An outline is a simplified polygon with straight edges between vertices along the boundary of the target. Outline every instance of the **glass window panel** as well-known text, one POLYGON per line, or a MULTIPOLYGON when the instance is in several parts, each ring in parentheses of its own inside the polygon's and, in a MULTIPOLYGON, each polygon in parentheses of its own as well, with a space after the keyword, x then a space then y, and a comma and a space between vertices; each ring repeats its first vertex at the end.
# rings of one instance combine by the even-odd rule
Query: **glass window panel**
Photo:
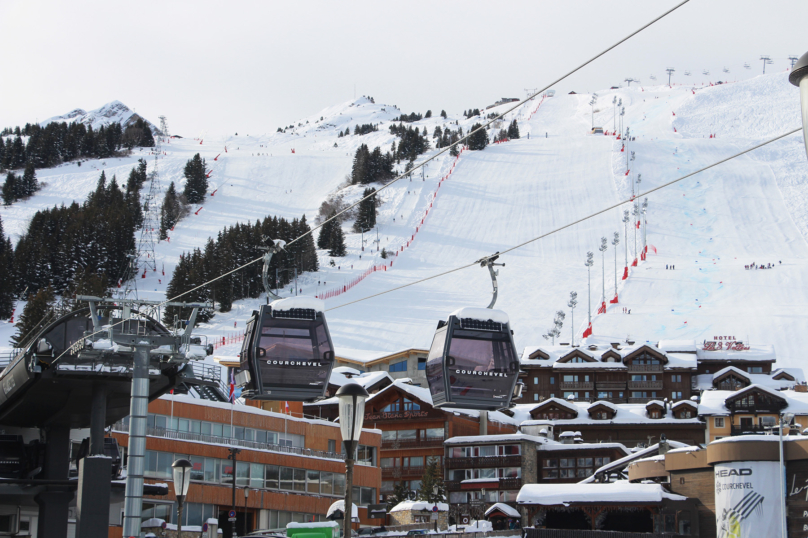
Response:
POLYGON ((334 494, 333 485, 333 473, 325 472, 321 472, 320 475, 320 493, 326 495, 330 495, 334 494))
POLYGON ((278 433, 274 432, 267 432, 267 443, 270 444, 277 445, 278 443, 278 433))
POLYGON ((165 429, 167 424, 167 417, 166 417, 162 415, 156 415, 155 418, 155 427, 161 429, 165 429))
POLYGON ((453 504, 468 504, 467 492, 449 492, 449 502, 453 504))
POLYGON ((485 446, 479 446, 479 456, 482 457, 496 456, 496 446, 492 445, 485 446))
POLYGON ((521 455, 521 445, 505 445, 500 447, 501 451, 501 455, 507 456, 516 455, 521 455))
POLYGON ((171 465, 174 462, 172 461, 173 453, 157 452, 157 466, 156 475, 165 478, 171 478, 172 474, 171 465))
POLYGON ((567 459, 563 458, 560 461, 560 465, 562 468, 566 468, 575 467, 575 458, 571 458, 567 459))
POLYGON ((478 478, 484 479, 493 478, 497 478, 497 469, 493 468, 486 468, 484 469, 480 469, 478 478))
POLYGON ((249 485, 250 471, 250 464, 246 462, 237 462, 236 469, 236 487, 244 487, 249 485))
POLYGON ((204 474, 205 458, 198 456, 193 456, 189 459, 192 465, 191 474, 191 480, 196 481, 204 481, 204 474))
POLYGON ((345 475, 336 473, 333 476, 334 479, 333 484, 333 495, 344 495, 345 491, 345 475))
POLYGON ((213 423, 212 426, 212 434, 213 436, 222 437, 223 435, 223 425, 220 423, 213 423))
POLYGON ((320 472, 318 471, 307 470, 306 473, 307 477, 306 484, 306 489, 307 493, 320 494, 320 472))
POLYGON ((279 467, 276 465, 265 465, 265 487, 268 489, 279 489, 279 467))
POLYGON ((222 424, 222 436, 226 438, 231 438, 231 429, 230 425, 228 425, 224 424, 223 426, 222 424))
POLYGON ((427 436, 427 438, 438 439, 442 439, 444 436, 444 428, 429 428, 426 430, 427 436))
POLYGON ((232 461, 228 460, 220 460, 221 478, 221 483, 231 485, 233 476, 233 468, 232 461))
POLYGON ((546 479, 554 479, 558 478, 558 473, 560 472, 556 469, 552 469, 543 472, 543 478, 546 479))
POLYGON ((381 467, 384 468, 390 468, 394 467, 394 458, 381 458, 381 467))
POLYGON ((245 438, 245 429, 244 427, 236 426, 235 428, 234 426, 235 433, 234 437, 238 440, 244 440, 245 438))
POLYGON ((375 492, 375 488, 361 487, 361 504, 364 506, 374 503, 375 492))
POLYGON ((182 432, 188 432, 190 427, 190 423, 189 419, 180 418, 178 424, 178 430, 182 432))
POLYGON ((543 462, 543 467, 548 468, 557 468, 558 466, 558 460, 556 459, 544 459, 543 462))
POLYGON ((212 433, 212 424, 209 422, 202 422, 201 425, 201 434, 206 435, 211 435, 212 433))
POLYGON ((452 481, 461 481, 465 479, 466 479, 465 472, 465 470, 449 470, 449 480, 452 481))
POLYGON ((264 477, 264 464, 252 463, 250 465, 250 488, 259 489, 264 487, 263 475, 264 477))
POLYGON ((155 451, 147 450, 145 451, 144 468, 145 472, 150 474, 155 472, 157 468, 157 454, 155 451))
POLYGON ((267 441, 267 432, 264 430, 259 430, 255 431, 255 441, 259 443, 266 443, 267 441))
POLYGON ((204 469, 204 473, 203 480, 206 482, 217 482, 218 476, 218 460, 211 458, 205 458, 204 469))
POLYGON ((306 470, 302 469, 294 469, 294 490, 297 491, 301 491, 301 492, 306 490, 305 486, 306 478, 306 470))
POLYGON ((397 432, 397 436, 399 440, 405 439, 408 440, 415 440, 416 438, 416 434, 417 430, 398 430, 397 432))
POLYGON ((177 430, 178 418, 176 417, 170 417, 168 420, 167 425, 167 429, 172 430, 177 430))
POLYGON ((411 467, 422 467, 424 464, 424 458, 419 456, 420 457, 411 457, 409 463, 411 467))
POLYGON ((197 420, 194 420, 190 422, 190 432, 195 433, 201 433, 201 422, 197 420))
POLYGON ((186 525, 191 526, 201 526, 203 522, 202 519, 202 515, 203 505, 199 503, 185 503, 183 511, 187 513, 186 525))
POLYGON ((285 490, 293 490, 294 469, 286 467, 282 467, 280 470, 280 489, 285 490))
POLYGON ((396 431, 390 431, 384 430, 386 431, 382 431, 382 440, 385 441, 392 441, 396 439, 396 431))

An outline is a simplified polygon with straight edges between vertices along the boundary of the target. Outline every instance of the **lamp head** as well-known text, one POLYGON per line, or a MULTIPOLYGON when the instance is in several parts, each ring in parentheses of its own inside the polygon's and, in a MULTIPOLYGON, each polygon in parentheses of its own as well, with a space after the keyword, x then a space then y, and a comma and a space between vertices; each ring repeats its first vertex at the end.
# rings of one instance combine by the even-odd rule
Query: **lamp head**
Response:
POLYGON ((346 384, 339 388, 335 394, 339 402, 340 427, 343 441, 358 441, 360 436, 364 418, 365 401, 369 395, 365 388, 354 382, 346 384))
POLYGON ((806 150, 806 154, 808 154, 808 53, 805 53, 797 62, 789 75, 789 81, 794 85, 800 88, 801 107, 802 111, 803 131, 806 150))
POLYGON ((191 471, 193 467, 192 463, 186 459, 177 459, 172 465, 175 495, 184 498, 187 494, 189 488, 191 477, 191 471))

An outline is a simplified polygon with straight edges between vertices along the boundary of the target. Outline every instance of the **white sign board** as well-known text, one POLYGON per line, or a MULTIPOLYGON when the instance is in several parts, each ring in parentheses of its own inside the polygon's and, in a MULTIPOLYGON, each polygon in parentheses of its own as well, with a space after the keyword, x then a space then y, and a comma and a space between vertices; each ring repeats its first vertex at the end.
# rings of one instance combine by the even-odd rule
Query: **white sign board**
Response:
POLYGON ((782 518, 777 515, 781 513, 782 492, 779 492, 779 473, 782 471, 778 462, 729 462, 715 465, 714 472, 716 519, 717 538, 745 538, 776 537, 782 535, 782 518))

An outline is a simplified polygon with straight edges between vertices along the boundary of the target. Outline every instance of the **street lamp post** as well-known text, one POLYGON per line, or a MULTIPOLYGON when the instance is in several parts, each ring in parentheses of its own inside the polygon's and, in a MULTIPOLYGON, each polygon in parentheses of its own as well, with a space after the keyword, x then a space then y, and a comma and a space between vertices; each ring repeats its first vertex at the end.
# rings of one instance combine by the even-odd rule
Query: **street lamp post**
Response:
POLYGON ((779 416, 778 426, 779 434, 779 443, 780 473, 780 496, 781 514, 782 538, 787 538, 787 519, 786 496, 786 469, 784 456, 783 437, 783 427, 790 424, 794 417, 794 413, 784 413, 779 416))
POLYGON ((604 313, 606 312, 605 291, 605 252, 608 247, 607 238, 602 236, 601 241, 601 245, 599 248, 602 254, 602 303, 601 307, 604 313))
POLYGON ((630 220, 629 214, 629 210, 624 210, 622 222, 624 223, 624 240, 625 246, 624 250, 625 254, 625 265, 623 277, 623 280, 627 279, 628 273, 627 251, 628 247, 627 236, 627 225, 630 220))
POLYGON ((346 486, 344 498, 343 537, 350 538, 350 533, 353 508, 352 497, 352 489, 354 460, 362 428, 364 417, 365 401, 370 394, 358 383, 352 382, 344 385, 338 389, 335 395, 338 399, 339 407, 340 428, 346 455, 346 486))
POLYGON ((612 245, 614 246, 615 254, 615 269, 614 273, 615 289, 615 301, 618 295, 617 286, 618 281, 617 264, 617 246, 619 243, 619 232, 615 231, 613 236, 612 245))
POLYGON ((588 250, 585 265, 588 271, 588 329, 591 328, 591 268, 594 264, 593 257, 593 253, 588 250))
POLYGON ((189 488, 191 477, 192 463, 186 459, 178 459, 172 464, 175 495, 178 503, 178 521, 177 523, 178 537, 181 536, 182 528, 183 504, 189 488))
POLYGON ((789 75, 789 81, 794 85, 800 88, 801 105, 804 139, 807 155, 808 153, 808 53, 805 53, 797 62, 789 75))
POLYGON ((570 294, 570 299, 568 303, 568 307, 570 307, 571 311, 571 321, 570 325, 571 329, 571 346, 575 348, 574 339, 574 335, 575 331, 574 324, 574 309, 577 305, 577 292, 572 291, 570 294))
MULTIPOLYGON (((243 530, 243 534, 245 537, 248 533, 247 524, 247 504, 249 493, 249 485, 246 485, 244 489, 244 503, 245 513, 243 530)), ((182 538, 179 535, 178 538, 182 538)))
MULTIPOLYGON (((229 450, 229 459, 232 459, 232 510, 235 515, 236 511, 236 478, 237 456, 240 453, 241 449, 232 446, 229 450)), ((237 534, 235 529, 236 525, 236 521, 230 521, 230 534, 231 538, 234 538, 237 534)))

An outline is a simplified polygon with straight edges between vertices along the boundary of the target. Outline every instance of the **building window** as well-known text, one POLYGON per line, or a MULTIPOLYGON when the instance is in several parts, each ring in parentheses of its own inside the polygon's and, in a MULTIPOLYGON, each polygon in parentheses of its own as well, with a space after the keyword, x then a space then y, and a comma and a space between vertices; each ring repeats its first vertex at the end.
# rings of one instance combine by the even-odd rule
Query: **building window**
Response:
POLYGON ((725 426, 725 421, 724 417, 715 417, 714 420, 714 424, 715 428, 724 428, 725 426))
POLYGON ((420 371, 424 371, 426 368, 426 358, 418 358, 418 362, 417 369, 420 371))
POLYGON ((675 374, 671 376, 671 382, 676 383, 681 383, 682 381, 682 375, 680 374, 675 374))
POLYGON ((751 366, 747 368, 748 373, 756 374, 760 374, 764 372, 761 366, 751 366))
POLYGON ((550 377, 550 384, 553 385, 554 385, 555 378, 554 377, 550 377))
POLYGON ((384 412, 399 412, 400 410, 400 402, 401 401, 397 400, 393 402, 392 402, 386 406, 381 410, 384 412))
POLYGON ((577 400, 578 398, 578 393, 576 392, 564 392, 564 394, 563 396, 566 401, 571 395, 573 399, 577 400))
POLYGON ((398 361, 400 362, 390 364, 389 369, 390 372, 406 372, 407 370, 407 362, 408 361, 404 360, 402 361, 398 361))
POLYGON ((534 385, 538 385, 539 382, 538 377, 534 377, 533 382, 534 385))
POLYGON ((538 393, 534 393, 533 396, 534 401, 538 401, 539 400, 539 396, 538 393))
POLYGON ((671 396, 673 401, 674 400, 681 400, 683 397, 683 393, 680 391, 672 391, 671 396))
POLYGON ((404 410, 407 411, 420 410, 420 406, 418 403, 408 400, 404 399, 404 410))
POLYGON ((337 452, 336 447, 336 440, 332 439, 328 439, 328 452, 332 453, 336 453, 337 452))

